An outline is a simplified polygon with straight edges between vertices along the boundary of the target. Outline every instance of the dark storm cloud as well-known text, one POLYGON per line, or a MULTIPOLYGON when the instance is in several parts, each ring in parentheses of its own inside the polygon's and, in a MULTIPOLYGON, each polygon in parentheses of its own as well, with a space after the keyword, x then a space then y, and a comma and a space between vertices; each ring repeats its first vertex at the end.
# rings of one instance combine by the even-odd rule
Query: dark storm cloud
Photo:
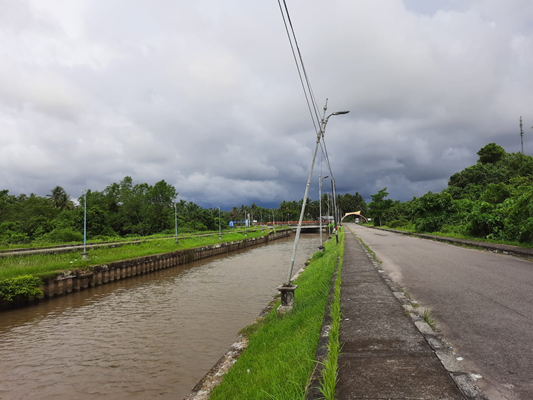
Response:
MULTIPOLYGON (((256 203, 272 204, 303 197, 316 137, 303 96, 277 5, 235 0, 227 2, 199 1, 17 1, 0 0, 0 189, 44 195, 59 184, 76 198, 85 186, 99 191, 129 174, 137 182, 154 182, 163 179, 177 187, 180 197, 210 207, 256 203)), ((288 4, 319 108, 329 96, 329 111, 350 110, 348 115, 331 117, 326 134, 327 147, 339 192, 360 193, 366 198, 386 186, 393 199, 404 199, 445 188, 450 175, 477 161, 477 150, 493 141, 514 152, 519 150, 518 117, 522 114, 527 129, 532 125, 533 83, 531 72, 533 43, 533 12, 527 0, 496 0, 427 2, 416 0, 372 2, 338 0, 326 7, 321 2, 297 0, 288 4)), ((329 174, 318 153, 310 194, 317 199, 318 174, 329 174)))

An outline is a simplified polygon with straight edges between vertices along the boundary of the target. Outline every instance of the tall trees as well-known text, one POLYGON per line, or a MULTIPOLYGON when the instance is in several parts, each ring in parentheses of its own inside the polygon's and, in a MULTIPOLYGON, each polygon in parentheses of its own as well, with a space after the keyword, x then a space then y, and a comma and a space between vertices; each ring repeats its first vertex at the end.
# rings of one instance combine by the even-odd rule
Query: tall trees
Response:
POLYGON ((55 207, 61 210, 71 209, 73 208, 73 204, 70 199, 70 197, 62 187, 58 186, 51 190, 51 194, 47 195, 53 203, 55 207))
MULTIPOLYGON (((490 143, 478 151, 479 159, 477 163, 451 176, 447 188, 440 193, 429 192, 418 198, 402 203, 397 202, 382 215, 382 220, 392 227, 405 227, 414 228, 418 231, 453 233, 482 238, 524 242, 530 243, 533 239, 533 157, 518 153, 506 153, 500 146, 490 143)), ((383 200, 382 196, 378 196, 377 200, 383 200)), ((374 202, 368 205, 374 207, 374 202)))
POLYGON ((347 193, 343 195, 337 195, 337 206, 345 213, 359 211, 366 216, 368 211, 366 202, 360 194, 356 191, 355 195, 350 195, 352 194, 347 193))
POLYGON ((500 146, 493 143, 489 143, 478 151, 479 159, 478 161, 483 164, 489 164, 487 163, 493 164, 499 161, 505 157, 506 153, 504 149, 500 146))
POLYGON ((374 218, 374 225, 378 226, 382 226, 382 217, 385 211, 392 207, 394 203, 392 199, 385 199, 388 195, 387 188, 385 187, 376 194, 372 195, 372 202, 368 206, 370 213, 371 217, 374 218))

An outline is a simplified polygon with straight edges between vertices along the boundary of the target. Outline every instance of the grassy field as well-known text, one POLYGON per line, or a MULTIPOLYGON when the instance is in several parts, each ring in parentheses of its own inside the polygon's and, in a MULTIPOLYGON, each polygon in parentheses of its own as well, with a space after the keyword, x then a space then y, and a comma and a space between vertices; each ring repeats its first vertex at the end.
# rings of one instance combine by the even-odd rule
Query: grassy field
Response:
MULTIPOLYGON (((187 238, 180 238, 178 246, 172 238, 156 239, 138 244, 132 244, 114 248, 100 248, 88 251, 90 260, 84 262, 81 258, 81 251, 55 254, 30 255, 0 258, 0 280, 11 278, 24 275, 42 276, 66 270, 79 269, 85 269, 90 266, 125 260, 151 255, 172 252, 178 250, 187 249, 220 243, 218 232, 209 236, 195 236, 187 238)), ((222 236, 222 242, 230 242, 245 239, 244 233, 227 233, 222 236)), ((260 229, 255 231, 248 231, 247 238, 266 236, 270 230, 265 230, 263 234, 260 229)))
MULTIPOLYGON (((10 244, 0 243, 0 251, 8 251, 18 249, 38 249, 62 246, 67 245, 83 245, 83 242, 51 243, 47 242, 35 241, 28 244, 10 244)), ((88 240, 86 245, 106 243, 109 242, 117 243, 135 241, 148 241, 156 239, 175 238, 175 235, 163 234, 156 234, 158 235, 144 236, 120 237, 111 237, 105 240, 88 240)), ((186 239, 199 236, 203 236, 218 235, 219 231, 203 231, 188 233, 184 233, 178 234, 178 240, 186 239)), ((223 237, 228 234, 235 233, 244 233, 244 228, 240 227, 236 229, 228 229, 222 230, 223 237)), ((261 230, 260 227, 247 228, 247 233, 254 231, 261 230)), ((278 229, 288 228, 286 227, 275 227, 278 229)))
POLYGON ((249 344, 235 364, 224 378, 222 383, 213 390, 209 400, 233 399, 237 400, 304 399, 311 374, 315 367, 315 357, 323 319, 337 257, 342 254, 343 241, 338 245, 334 242, 325 244, 326 249, 324 253, 319 252, 315 253, 310 264, 302 274, 294 283, 298 285, 295 295, 295 305, 292 311, 284 316, 278 316, 276 310, 279 300, 271 312, 262 320, 244 330, 249 337, 249 344))

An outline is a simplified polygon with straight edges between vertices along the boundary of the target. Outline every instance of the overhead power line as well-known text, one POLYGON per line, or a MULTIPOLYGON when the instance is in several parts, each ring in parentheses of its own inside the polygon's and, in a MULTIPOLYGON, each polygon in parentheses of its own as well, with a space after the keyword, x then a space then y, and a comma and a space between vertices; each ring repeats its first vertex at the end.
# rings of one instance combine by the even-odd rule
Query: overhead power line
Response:
POLYGON ((306 71, 302 56, 295 33, 290 16, 287 5, 285 0, 283 0, 283 7, 280 0, 278 0, 278 3, 284 24, 295 62, 308 107, 315 130, 318 132, 317 123, 320 127, 320 119, 317 106, 312 89, 309 78, 306 71))

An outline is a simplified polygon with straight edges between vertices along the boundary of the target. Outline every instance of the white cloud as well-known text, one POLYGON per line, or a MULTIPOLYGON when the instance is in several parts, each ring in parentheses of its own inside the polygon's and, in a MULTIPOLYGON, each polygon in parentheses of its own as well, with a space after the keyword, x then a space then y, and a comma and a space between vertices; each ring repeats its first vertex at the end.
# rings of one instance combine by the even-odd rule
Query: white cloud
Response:
MULTIPOLYGON (((302 198, 316 140, 277 5, 236 0, 222 3, 213 1, 87 1, 65 2, 57 0, 0 1, 0 190, 44 194, 59 184, 75 197, 84 186, 98 190, 131 174, 135 182, 166 180, 176 186, 182 197, 206 205, 230 206, 302 198)), ((393 198, 405 199, 445 188, 448 176, 476 161, 479 148, 493 140, 510 151, 519 150, 518 117, 522 115, 527 126, 533 125, 533 78, 531 74, 533 46, 533 12, 527 0, 483 0, 430 2, 415 0, 377 2, 337 0, 327 6, 317 1, 294 0, 288 5, 319 108, 329 96, 329 111, 348 109, 350 114, 331 118, 325 137, 339 191, 360 192, 367 198, 385 185, 393 198)), ((316 199, 318 175, 321 167, 319 156, 310 193, 316 199)))

